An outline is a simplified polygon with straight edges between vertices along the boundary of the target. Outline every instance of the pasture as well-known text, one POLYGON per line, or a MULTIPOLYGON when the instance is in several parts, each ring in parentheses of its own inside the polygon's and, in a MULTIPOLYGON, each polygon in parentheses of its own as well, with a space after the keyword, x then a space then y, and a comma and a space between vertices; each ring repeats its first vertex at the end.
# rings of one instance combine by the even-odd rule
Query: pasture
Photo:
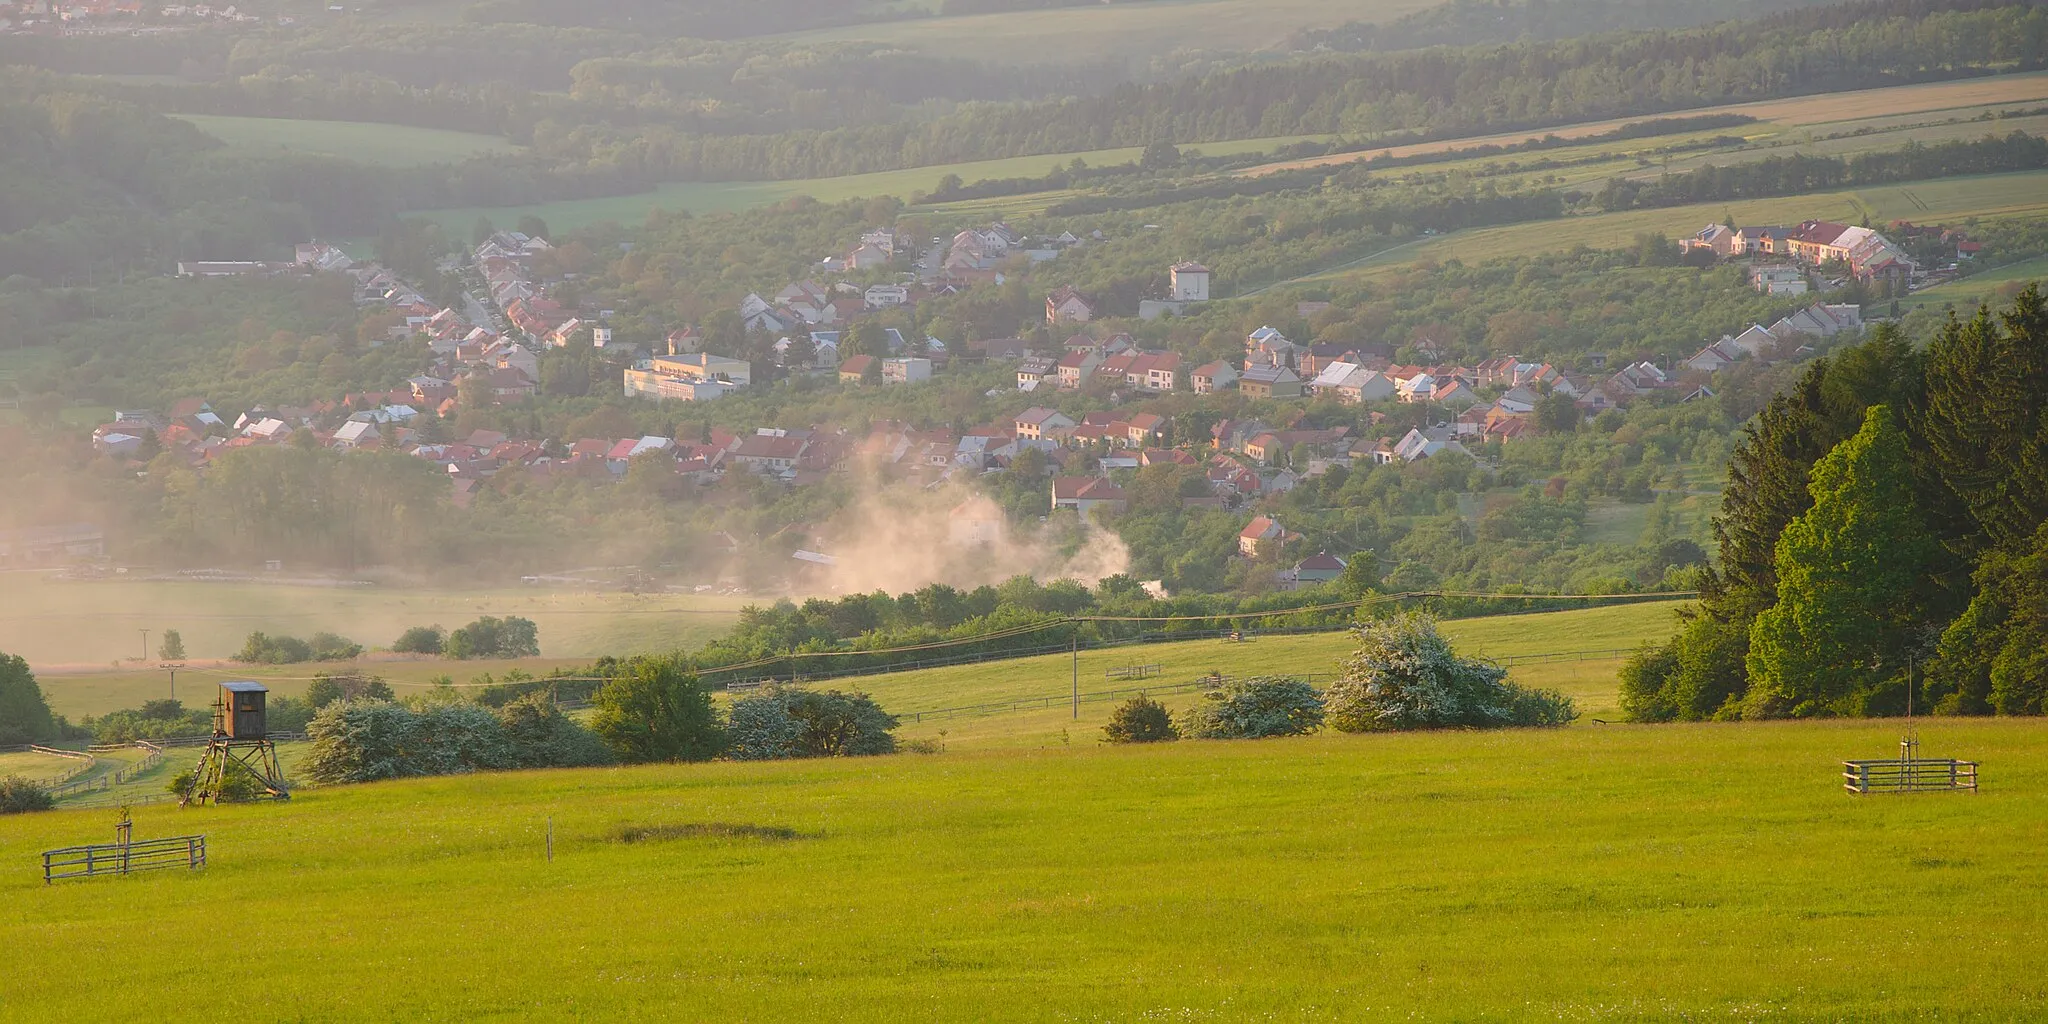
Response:
POLYGON ((474 156, 514 153, 520 148, 497 136, 391 124, 192 114, 170 114, 227 143, 232 151, 254 155, 288 155, 328 157, 381 166, 405 167, 462 161, 474 156))
POLYGON ((480 775, 301 791, 289 804, 135 808, 137 838, 206 833, 208 868, 42 886, 38 850, 112 838, 111 809, 0 817, 0 941, 9 951, 8 1016, 119 1021, 186 1015, 334 1020, 479 1018, 1068 1021, 1179 1020, 2019 1020, 2048 1011, 2048 898, 2037 884, 2039 851, 2048 843, 2048 729, 2038 720, 1948 720, 1923 726, 1928 752, 1983 760, 1985 788, 1978 796, 1847 797, 1838 761, 1896 750, 1897 723, 1854 721, 1350 736, 1112 748, 1077 733, 1067 748, 818 762, 736 763, 480 775), (221 931, 232 920, 234 971, 193 969, 192 946, 221 931))

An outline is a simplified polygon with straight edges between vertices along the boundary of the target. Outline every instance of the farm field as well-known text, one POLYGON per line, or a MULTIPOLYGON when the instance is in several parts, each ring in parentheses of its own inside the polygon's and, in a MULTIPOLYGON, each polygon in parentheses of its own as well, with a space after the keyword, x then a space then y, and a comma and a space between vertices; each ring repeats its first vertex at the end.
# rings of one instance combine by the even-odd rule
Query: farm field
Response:
MULTIPOLYGON (((1553 135, 1566 139, 1582 138, 1658 117, 1678 117, 1726 113, 1752 116, 1760 122, 1704 134, 1738 134, 1755 137, 1794 128, 1809 128, 1869 118, 1928 120, 1926 114, 1975 108, 1992 108, 2048 100, 2048 72, 2033 72, 1964 80, 1832 93, 1706 107, 1537 129, 1440 140, 1270 164, 1237 171, 1244 176, 1295 168, 1341 164, 1388 153, 1395 157, 1419 156, 1485 145, 1508 145, 1553 135)), ((1630 149, 1663 144, 1662 139, 1629 140, 1630 149)), ((1984 129, 2010 130, 1990 121, 1984 129)))
POLYGON ((1066 749, 479 775, 303 791, 288 804, 134 809, 137 838, 205 833, 207 869, 43 885, 33 869, 40 849, 113 838, 111 809, 0 817, 0 943, 8 949, 7 1016, 43 1020, 156 1020, 169 1007, 206 1005, 210 1017, 378 1019, 1102 1020, 2024 1020, 2048 1011, 2048 895, 2037 885, 2039 851, 2048 843, 2048 725, 2024 720, 1944 720, 1922 726, 1928 753, 1981 759, 1986 787, 1978 796, 1847 797, 1838 761, 1896 750, 1897 723, 1848 721, 1351 736, 1113 748, 1079 737, 1066 749), (260 951, 260 970, 192 970, 190 944, 232 913, 236 949, 260 951), (668 838, 623 842, 626 828, 666 829, 668 838))
MULTIPOLYGON (((479 216, 507 224, 529 213, 543 218, 552 229, 569 230, 606 222, 637 224, 655 209, 683 210, 695 213, 734 213, 803 195, 824 202, 889 195, 907 200, 915 193, 931 191, 945 175, 956 174, 966 183, 987 179, 1040 176, 1077 158, 1095 166, 1134 162, 1142 153, 1142 146, 1017 157, 820 178, 768 181, 666 183, 647 193, 506 207, 468 207, 415 212, 464 237, 479 216)), ((1250 139, 1185 146, 1214 156, 1264 151, 1303 141, 1324 141, 1331 136, 1310 135, 1250 139)), ((991 201, 971 201, 977 208, 991 201)))
POLYGON ((520 148, 497 136, 390 124, 191 114, 173 114, 228 144, 234 151, 262 155, 292 154, 341 158, 368 164, 401 167, 459 161, 478 155, 514 153, 520 148))
POLYGON ((142 628, 151 631, 148 665, 156 664, 155 644, 164 628, 178 628, 192 662, 225 658, 237 651, 248 633, 257 630, 303 636, 318 630, 342 634, 367 648, 386 647, 410 626, 436 624, 452 630, 482 615, 521 615, 537 622, 542 655, 561 658, 658 651, 694 645, 726 630, 747 598, 556 591, 539 587, 444 591, 402 587, 334 587, 284 584, 154 581, 61 582, 33 572, 0 575, 0 650, 21 655, 42 671, 61 666, 105 666, 142 655, 142 628))
POLYGON ((1146 59, 1183 50, 1244 51, 1275 47, 1299 29, 1333 27, 1349 21, 1386 21, 1431 6, 1429 0, 1153 0, 1134 2, 876 23, 793 33, 775 37, 801 43, 856 40, 884 42, 929 53, 979 52, 992 61, 1024 64, 1033 62, 1123 60, 1142 66, 1146 59), (1001 46, 989 47, 990 40, 1002 40, 1001 46))

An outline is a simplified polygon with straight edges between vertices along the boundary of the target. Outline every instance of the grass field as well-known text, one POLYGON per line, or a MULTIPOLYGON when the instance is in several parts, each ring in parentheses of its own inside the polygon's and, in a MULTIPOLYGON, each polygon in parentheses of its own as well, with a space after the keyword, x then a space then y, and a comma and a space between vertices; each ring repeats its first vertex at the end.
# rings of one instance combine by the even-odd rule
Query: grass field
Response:
POLYGON ((2048 846, 2048 726, 2034 720, 1928 723, 1927 752, 1984 761, 1981 795, 1851 798, 1840 791, 1838 761, 1895 750, 1897 725, 1875 722, 1584 728, 1105 747, 1081 738, 1064 750, 484 775, 303 791, 290 803, 205 809, 135 808, 136 837, 206 834, 208 868, 42 886, 37 850, 113 838, 111 809, 0 817, 0 944, 9 950, 5 1017, 40 1020, 146 1020, 204 1005, 208 1018, 1066 1021, 1237 1020, 2019 1021, 2048 1014, 2048 897, 2038 884, 2040 850, 2048 846), (667 828, 668 840, 619 842, 624 827, 667 828), (237 960, 234 971, 200 969, 195 957, 237 960))
MULTIPOLYGON (((1762 123, 1708 133, 1762 137, 1802 127, 1809 136, 1817 126, 1875 118, 1919 118, 1937 112, 2048 100, 2048 71, 1824 94, 1675 111, 1659 116, 1676 117, 1723 113, 1744 114, 1762 123)), ((1236 172, 1250 176, 1286 169, 1341 164, 1386 153, 1396 157, 1425 155, 1486 145, 1506 145, 1551 135, 1566 139, 1584 138, 1652 118, 1642 116, 1581 123, 1532 131, 1509 132, 1434 141, 1264 165, 1236 172)), ((1629 141, 1630 148, 1668 144, 1669 137, 1629 141)), ((1983 130, 2008 131, 2010 126, 1986 124, 1983 130)))
POLYGON ((340 158, 368 164, 400 167, 465 160, 471 156, 517 152, 518 147, 496 136, 389 124, 212 115, 177 114, 170 115, 197 125, 204 132, 225 142, 234 150, 259 155, 291 154, 340 158))
POLYGON ((1275 47, 1299 29, 1333 27, 1348 21, 1386 21, 1432 5, 1426 0, 1151 0, 1134 2, 890 22, 808 31, 777 37, 805 43, 851 40, 879 41, 929 53, 954 54, 973 51, 988 60, 1021 64, 1051 61, 1127 60, 1142 65, 1146 59, 1182 50, 1243 51, 1275 47))
MULTIPOLYGON (((506 207, 468 207, 417 212, 454 233, 465 235, 480 215, 505 224, 529 213, 544 218, 552 229, 571 229, 607 222, 635 225, 655 209, 686 210, 695 213, 738 212, 802 195, 828 203, 853 198, 891 195, 908 200, 914 193, 931 191, 946 174, 955 174, 968 184, 979 180, 1040 176, 1079 157, 1094 167, 1134 162, 1142 154, 1142 146, 1112 149, 997 159, 823 178, 772 181, 667 183, 647 193, 506 207)), ((1301 141, 1324 141, 1330 136, 1314 135, 1250 139, 1188 146, 1212 156, 1263 152, 1301 141)), ((1040 194, 1032 197, 1041 208, 1055 201, 1040 194)), ((992 201, 975 201, 969 205, 979 210, 992 201)))

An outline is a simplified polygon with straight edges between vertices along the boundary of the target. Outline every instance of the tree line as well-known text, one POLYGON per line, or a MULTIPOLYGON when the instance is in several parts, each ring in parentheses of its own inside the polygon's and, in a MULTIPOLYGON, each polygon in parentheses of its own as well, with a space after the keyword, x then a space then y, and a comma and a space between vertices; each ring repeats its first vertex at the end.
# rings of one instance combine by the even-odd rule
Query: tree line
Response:
POLYGON ((1945 714, 2042 714, 2048 697, 2048 405, 2048 316, 2038 287, 2028 287, 2001 313, 1981 309, 1967 320, 1952 317, 1923 351, 1883 326, 1870 341, 1817 362, 1758 416, 1731 458, 1729 482, 1715 526, 1721 558, 1704 579, 1701 607, 1675 638, 1642 651, 1623 671, 1623 706, 1639 720, 1898 714, 1908 705, 1945 714))
POLYGON ((2005 135, 1928 144, 1910 143, 1899 149, 1836 157, 1795 154, 1728 166, 1705 165, 1691 171, 1663 175, 1653 181, 1612 178, 1593 199, 1605 211, 1682 205, 1702 202, 1803 194, 1832 189, 1957 176, 2035 170, 2048 167, 2048 139, 2015 130, 2005 135))

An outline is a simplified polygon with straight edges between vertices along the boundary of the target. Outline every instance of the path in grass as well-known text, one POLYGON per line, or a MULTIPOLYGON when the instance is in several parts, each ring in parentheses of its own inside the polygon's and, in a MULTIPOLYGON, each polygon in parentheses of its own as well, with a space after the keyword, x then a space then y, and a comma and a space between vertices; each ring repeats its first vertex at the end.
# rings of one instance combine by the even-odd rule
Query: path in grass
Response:
POLYGON ((2048 726, 2039 720, 1947 720, 1922 726, 1928 752, 1983 760, 1987 788, 1977 796, 1846 797, 1838 761, 1895 750, 1897 727, 1888 721, 1613 727, 1170 744, 1134 750, 1078 741, 1064 749, 770 764, 721 764, 478 775, 304 791, 287 804, 135 809, 136 837, 207 834, 208 868, 44 887, 32 867, 38 849, 113 838, 106 809, 0 817, 0 934, 9 955, 7 1015, 39 1020, 142 1021, 170 1006, 207 1006, 209 1016, 338 1020, 525 1018, 608 1020, 672 1013, 689 1019, 897 1021, 1210 1020, 2027 1020, 2048 1006, 2048 897, 2038 884, 2039 852, 2048 845, 2048 726), (214 933, 231 914, 237 949, 261 950, 261 964, 228 984, 190 965, 191 936, 214 933), (685 838, 627 843, 614 839, 625 827, 671 826, 685 838))

